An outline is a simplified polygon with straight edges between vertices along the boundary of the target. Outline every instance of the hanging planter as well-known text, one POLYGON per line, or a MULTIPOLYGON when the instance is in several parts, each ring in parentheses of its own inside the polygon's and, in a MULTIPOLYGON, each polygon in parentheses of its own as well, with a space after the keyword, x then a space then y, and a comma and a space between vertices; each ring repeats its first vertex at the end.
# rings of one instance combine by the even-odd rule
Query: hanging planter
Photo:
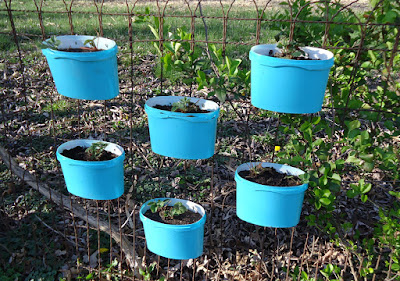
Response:
POLYGON ((88 199, 101 200, 111 200, 120 197, 124 191, 124 171, 123 164, 125 156, 124 149, 120 146, 112 143, 95 140, 79 139, 67 142, 58 147, 56 154, 57 158, 61 165, 68 192, 77 196, 88 199), (82 154, 87 148, 92 147, 93 143, 101 144, 105 152, 103 157, 106 159, 113 158, 109 160, 92 161, 90 160, 75 160, 74 158, 82 159, 82 154))
POLYGON ((271 167, 280 173, 297 176, 305 173, 301 170, 290 166, 271 163, 251 162, 240 165, 237 169, 235 175, 235 179, 237 187, 237 204, 236 208, 238 217, 243 220, 250 223, 266 227, 277 227, 281 228, 292 227, 298 224, 300 217, 305 190, 308 188, 308 184, 302 184, 294 186, 273 186, 260 184, 243 178, 239 173, 242 171, 248 171, 261 163, 262 168, 271 167))
POLYGON ((57 44, 54 45, 54 39, 51 38, 43 42, 44 46, 51 46, 54 48, 43 48, 42 51, 47 60, 58 92, 62 95, 72 98, 88 100, 104 100, 111 99, 117 96, 119 92, 119 86, 117 66, 117 55, 118 47, 114 41, 106 38, 80 35, 66 35, 56 37, 57 44), (92 46, 88 43, 84 43, 88 40, 92 40, 92 46))
POLYGON ((140 218, 143 224, 146 239, 147 247, 151 252, 163 257, 173 259, 191 259, 199 257, 203 252, 204 226, 206 219, 205 209, 200 205, 187 200, 163 198, 157 198, 148 201, 144 204, 142 206, 140 210, 140 218), (199 220, 189 224, 178 225, 176 224, 168 224, 164 222, 156 221, 155 219, 147 217, 146 215, 153 215, 150 209, 151 202, 162 202, 165 200, 167 206, 173 206, 180 202, 189 211, 198 215, 199 220))
POLYGON ((313 113, 320 111, 322 107, 330 69, 333 65, 334 61, 333 54, 329 51, 320 48, 308 47, 300 48, 313 60, 296 60, 274 57, 273 54, 281 52, 275 45, 269 44, 253 46, 250 51, 251 69, 251 102, 254 106, 262 109, 284 113, 296 113, 300 114, 313 113))
POLYGON ((214 155, 216 137, 217 121, 219 113, 219 107, 217 103, 207 100, 195 98, 186 98, 197 105, 202 110, 206 113, 189 113, 175 112, 165 109, 160 109, 155 107, 171 106, 184 98, 177 96, 159 96, 147 100, 145 106, 145 110, 148 116, 149 128, 152 151, 160 155, 182 159, 206 159, 214 155))

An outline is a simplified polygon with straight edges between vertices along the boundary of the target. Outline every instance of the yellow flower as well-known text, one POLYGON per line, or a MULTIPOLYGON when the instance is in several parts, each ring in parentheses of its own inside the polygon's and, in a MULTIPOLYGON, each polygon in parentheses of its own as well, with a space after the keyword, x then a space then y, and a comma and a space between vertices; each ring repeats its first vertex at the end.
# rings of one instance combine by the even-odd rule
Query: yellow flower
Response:
POLYGON ((280 151, 281 147, 279 146, 275 146, 275 152, 276 152, 280 151))

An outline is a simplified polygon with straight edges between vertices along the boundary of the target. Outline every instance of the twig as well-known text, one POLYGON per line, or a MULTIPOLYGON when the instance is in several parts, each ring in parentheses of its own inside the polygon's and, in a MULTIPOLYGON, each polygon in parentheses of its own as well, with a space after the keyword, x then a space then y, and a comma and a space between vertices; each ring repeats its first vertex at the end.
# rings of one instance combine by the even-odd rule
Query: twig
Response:
POLYGON ((130 226, 133 227, 133 222, 131 220, 132 215, 134 214, 135 210, 136 207, 135 207, 128 216, 125 222, 122 224, 121 229, 123 229, 124 228, 126 224, 130 223, 130 226))

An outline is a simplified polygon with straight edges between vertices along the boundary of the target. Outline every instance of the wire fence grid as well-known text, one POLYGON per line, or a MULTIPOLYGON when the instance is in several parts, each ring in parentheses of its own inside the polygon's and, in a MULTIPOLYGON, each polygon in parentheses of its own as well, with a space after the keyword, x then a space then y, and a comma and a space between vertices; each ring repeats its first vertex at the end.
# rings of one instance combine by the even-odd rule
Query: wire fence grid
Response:
MULTIPOLYGON (((151 278, 157 280, 163 276, 168 280, 306 280, 301 271, 315 280, 326 278, 323 271, 330 263, 339 266, 342 271, 331 276, 341 280, 367 280, 363 270, 369 254, 350 252, 350 245, 337 244, 322 236, 317 228, 309 227, 303 218, 297 227, 286 229, 262 228, 245 223, 236 217, 235 200, 235 187, 232 168, 237 161, 252 160, 255 155, 249 129, 243 135, 244 122, 236 117, 237 126, 228 121, 220 121, 218 134, 222 132, 221 127, 243 132, 235 141, 241 152, 235 155, 219 151, 209 160, 187 161, 166 158, 150 153, 143 102, 156 91, 167 94, 177 90, 192 97, 202 93, 183 87, 174 88, 163 79, 164 71, 161 63, 161 77, 147 77, 149 69, 156 68, 157 56, 149 54, 138 57, 133 46, 139 42, 147 43, 148 48, 157 41, 164 55, 163 42, 185 42, 165 36, 163 20, 188 18, 191 40, 185 40, 192 45, 218 44, 226 51, 229 46, 250 46, 266 42, 262 36, 262 23, 279 22, 295 25, 325 25, 324 37, 329 39, 331 26, 340 25, 353 26, 361 30, 362 38, 358 45, 350 47, 330 46, 325 39, 323 48, 355 51, 353 66, 356 72, 361 53, 371 50, 389 54, 393 58, 398 52, 399 32, 392 48, 379 48, 362 45, 369 29, 389 26, 398 28, 400 23, 379 24, 358 18, 358 22, 336 22, 336 15, 315 21, 298 20, 296 14, 285 20, 270 19, 266 11, 279 6, 279 1, 130 1, 121 2, 105 1, 55 1, 33 0, 34 8, 22 9, 15 0, 3 0, 0 10, 0 17, 9 24, 0 33, 16 46, 15 57, 1 57, 3 68, 0 130, 3 138, 0 154, 4 165, 8 167, 8 176, 1 181, 2 191, 2 227, 6 230, 16 224, 6 218, 12 205, 13 220, 28 219, 32 227, 23 242, 32 245, 43 257, 43 267, 51 259, 72 255, 71 260, 61 269, 64 280, 72 280, 81 273, 95 280, 118 280, 141 280, 139 268, 146 271, 151 263, 156 263, 151 278), (127 23, 125 35, 117 39, 120 46, 119 63, 120 77, 120 95, 113 100, 103 101, 91 101, 75 100, 58 96, 44 58, 26 46, 27 41, 45 39, 54 34, 48 27, 46 17, 57 15, 59 21, 67 20, 69 34, 76 34, 80 29, 74 18, 81 15, 98 17, 96 29, 100 36, 108 37, 111 29, 106 26, 112 16, 127 23), (116 142, 125 148, 127 156, 125 162, 125 194, 119 199, 103 201, 81 199, 66 192, 60 167, 55 158, 55 150, 64 140, 89 137, 116 142), (197 259, 177 261, 156 256, 146 249, 144 233, 138 214, 140 203, 148 196, 166 195, 192 199, 202 204, 207 212, 203 255, 197 259), (154 16, 159 18, 159 39, 136 34, 133 19, 141 16, 154 16), (228 34, 230 24, 236 21, 256 23, 251 41, 230 41, 228 34), (196 22, 218 20, 222 22, 222 33, 219 40, 199 39, 196 22), (45 251, 50 241, 42 241, 42 228, 46 229, 61 247, 56 253, 51 255, 45 251), (29 32, 17 27, 21 16, 37 15, 37 19, 30 25, 29 32), (230 14, 239 4, 252 9, 252 17, 243 18, 230 14), (203 197, 194 197, 200 185, 193 178, 197 175, 209 186, 203 197), (219 16, 204 15, 201 10, 203 5, 212 5, 219 16), (125 12, 107 12, 114 5, 125 6, 125 12), (154 7, 155 13, 143 14, 143 8, 147 5, 154 7), (177 179, 187 178, 186 189, 182 188, 177 179), (66 103, 70 109, 56 109, 60 103, 66 103), (57 215, 51 216, 46 213, 44 206, 57 215), (16 194, 11 204, 5 197, 16 194), (185 10, 179 14, 174 13, 175 9, 185 10), (166 192, 165 185, 174 186, 166 192)), ((374 112, 383 115, 399 116, 398 107, 388 108, 382 105, 381 109, 351 108, 348 102, 356 87, 354 72, 348 79, 350 94, 344 107, 325 106, 320 116, 328 119, 340 115, 350 115, 361 112, 374 112)), ((378 256, 369 266, 375 269, 372 280, 394 280, 399 277, 398 273, 386 270, 384 264, 394 262, 383 257, 387 250, 381 248, 378 256)), ((251 107, 249 99, 231 102, 245 116, 261 114, 259 110, 251 107)), ((398 183, 376 179, 374 183, 376 195, 394 189, 398 183)), ((263 121, 250 125, 253 131, 263 127, 279 126, 278 118, 269 117, 263 121)), ((364 0, 346 1, 341 12, 366 5, 364 0)), ((305 7, 325 3, 329 6, 329 1, 305 1, 305 7)), ((366 232, 372 231, 367 223, 360 219, 360 229, 366 232)), ((305 206, 302 218, 311 212, 311 206, 305 206)), ((357 213, 357 207, 345 202, 346 207, 357 213)), ((357 180, 350 178, 342 184, 346 186, 357 180)), ((29 255, 21 250, 11 256, 29 255)), ((233 112, 229 103, 221 108, 233 112)), ((2 261, 2 265, 13 264, 11 260, 2 261)), ((219 135, 219 148, 224 140, 219 135)), ((392 59, 386 69, 392 69, 392 59)), ((275 158, 271 150, 269 158, 275 158)), ((380 9, 381 0, 375 9, 380 9)))

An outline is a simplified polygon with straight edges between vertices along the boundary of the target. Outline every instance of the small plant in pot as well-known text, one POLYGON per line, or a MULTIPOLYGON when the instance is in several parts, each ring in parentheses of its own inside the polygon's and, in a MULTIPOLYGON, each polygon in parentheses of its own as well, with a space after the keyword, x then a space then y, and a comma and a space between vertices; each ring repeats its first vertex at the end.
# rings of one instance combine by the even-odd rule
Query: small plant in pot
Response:
POLYGON ((159 96, 147 100, 145 106, 145 110, 148 116, 151 145, 153 152, 164 156, 182 159, 206 159, 214 155, 216 136, 217 121, 219 114, 219 108, 218 104, 212 101, 192 97, 166 96, 159 96))
POLYGON ((58 92, 62 95, 72 98, 88 100, 105 100, 113 98, 119 94, 119 87, 117 67, 117 55, 118 47, 114 41, 106 38, 93 36, 79 35, 66 35, 64 36, 54 36, 41 43, 42 51, 47 60, 58 92))
POLYGON ((310 47, 300 47, 296 44, 290 43, 285 46, 278 44, 266 44, 253 46, 250 51, 251 69, 251 103, 256 107, 267 110, 285 113, 296 113, 300 114, 313 113, 320 111, 322 107, 330 70, 334 62, 334 57, 332 52, 320 48, 310 47))
POLYGON ((122 147, 112 143, 94 140, 80 139, 67 142, 58 147, 57 152, 57 158, 61 165, 68 192, 77 196, 88 199, 101 200, 111 200, 120 197, 124 191, 124 172, 123 165, 125 154, 122 147))
POLYGON ((302 178, 305 173, 301 170, 290 166, 272 163, 262 162, 251 162, 240 165, 237 169, 235 175, 235 179, 237 187, 237 214, 239 218, 250 223, 267 227, 292 227, 298 224, 300 217, 305 190, 309 187, 307 182, 306 184, 302 178))
POLYGON ((176 259, 190 259, 199 257, 203 253, 204 226, 206 219, 205 211, 203 207, 191 201, 171 198, 157 198, 148 201, 141 206, 140 213, 140 218, 143 224, 145 233, 147 246, 150 251, 156 254, 167 258, 176 259))

